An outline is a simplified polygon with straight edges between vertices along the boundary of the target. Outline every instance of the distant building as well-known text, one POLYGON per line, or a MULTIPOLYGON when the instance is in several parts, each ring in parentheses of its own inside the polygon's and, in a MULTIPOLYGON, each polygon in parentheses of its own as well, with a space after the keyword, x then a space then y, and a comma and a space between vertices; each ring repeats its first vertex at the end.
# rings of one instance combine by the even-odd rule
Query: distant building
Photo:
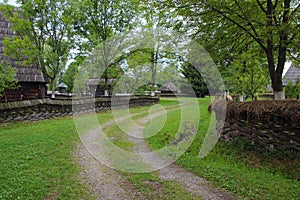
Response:
POLYGON ((67 85, 65 83, 61 82, 61 84, 60 82, 58 86, 59 90, 59 93, 67 93, 67 85))
POLYGON ((13 101, 35 99, 42 98, 46 98, 47 90, 46 85, 49 81, 48 77, 39 69, 35 65, 23 66, 21 63, 26 59, 20 60, 16 60, 8 56, 4 56, 4 48, 3 40, 7 37, 11 37, 16 36, 16 33, 10 29, 12 24, 4 18, 3 13, 0 12, 0 62, 3 64, 7 64, 11 66, 15 69, 16 73, 15 77, 18 81, 19 88, 15 89, 5 89, 0 100, 3 101, 13 101))
POLYGON ((172 82, 167 82, 169 83, 166 83, 162 86, 161 86, 159 90, 161 91, 161 94, 174 94, 178 93, 179 90, 178 89, 172 82))
MULTIPOLYGON (((105 91, 107 89, 109 92, 112 88, 112 85, 115 80, 116 79, 108 79, 108 83, 107 88, 105 88, 105 80, 103 79, 95 78, 91 78, 86 82, 88 93, 90 93, 92 97, 95 97, 106 96, 105 91)), ((107 95, 109 95, 108 93, 107 95)))
POLYGON ((289 85, 287 84, 290 82, 292 82, 294 85, 299 78, 300 81, 300 68, 298 68, 294 65, 296 64, 291 64, 290 68, 287 71, 283 78, 283 86, 289 85))

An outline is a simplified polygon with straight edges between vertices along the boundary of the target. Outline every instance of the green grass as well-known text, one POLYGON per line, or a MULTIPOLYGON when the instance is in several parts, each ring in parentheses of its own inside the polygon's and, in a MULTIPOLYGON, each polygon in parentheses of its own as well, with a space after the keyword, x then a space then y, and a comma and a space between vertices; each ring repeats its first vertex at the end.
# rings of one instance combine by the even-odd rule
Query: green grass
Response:
MULTIPOLYGON (((46 120, 37 122, 15 123, 0 124, 0 199, 89 199, 92 197, 86 191, 87 186, 83 185, 79 177, 80 168, 71 154, 76 150, 76 145, 80 140, 75 129, 74 123, 72 118, 59 118, 57 119, 46 120)), ((104 123, 110 120, 112 116, 111 112, 106 112, 97 115, 99 122, 104 123)), ((84 119, 88 121, 91 116, 87 115, 84 119)))
POLYGON ((154 172, 150 173, 141 173, 137 174, 131 173, 122 173, 122 174, 131 184, 134 189, 139 193, 140 197, 140 199, 147 199, 151 200, 156 199, 164 199, 168 200, 179 199, 189 200, 196 199, 200 200, 202 198, 200 197, 193 197, 190 192, 186 191, 181 185, 175 182, 167 181, 163 181, 158 178, 158 174, 154 172))
MULTIPOLYGON (((199 159, 199 151, 209 124, 210 115, 207 111, 207 107, 209 103, 209 99, 199 99, 200 104, 201 116, 199 129, 194 141, 184 155, 177 160, 177 164, 197 174, 206 178, 211 181, 217 186, 224 189, 238 194, 238 196, 250 199, 300 199, 300 179, 299 174, 300 164, 299 157, 284 160, 274 155, 266 154, 262 154, 261 151, 253 150, 248 150, 239 146, 218 142, 212 152, 203 159, 199 159)), ((177 131, 177 127, 173 125, 166 125, 161 132, 147 140, 148 144, 154 149, 159 149, 171 141, 177 131)), ((168 119, 174 124, 178 123, 178 116, 174 115, 168 115, 168 119)))
MULTIPOLYGON (((76 151, 76 144, 80 141, 71 117, 62 119, 54 119, 30 123, 9 123, 0 125, 0 199, 91 199, 90 195, 86 193, 87 186, 82 184, 79 176, 80 168, 70 153, 76 151)), ((200 118, 199 129, 194 141, 183 156, 177 160, 177 164, 211 181, 220 188, 237 193, 241 197, 249 199, 299 199, 300 189, 300 165, 299 156, 291 156, 273 155, 257 149, 249 149, 245 142, 226 144, 219 142, 210 154, 202 160, 198 157, 201 144, 205 136, 210 120, 210 114, 206 111, 210 99, 200 99, 200 118)), ((156 172, 139 174, 121 173, 132 185, 138 191, 147 199, 193 199, 193 197, 175 182, 161 181, 156 172)), ((167 114, 167 123, 159 133, 146 140, 153 149, 159 149, 173 140, 178 128, 179 115, 182 111, 174 110, 167 114)), ((118 146, 129 150, 133 148, 133 144, 121 133, 118 127, 112 126, 107 129, 111 137, 116 137, 115 141, 118 146)), ((149 107, 138 107, 129 109, 131 114, 137 114, 134 119, 147 115, 149 107)), ((112 112, 97 113, 97 119, 101 125, 113 118, 112 112)), ((175 106, 179 103, 171 99, 161 99, 161 106, 175 106)), ((147 128, 149 135, 158 122, 154 121, 147 128)), ((88 123, 92 116, 86 115, 83 119, 88 123)), ((87 125, 87 129, 93 126, 87 125)))
POLYGON ((32 123, 11 123, 6 126, 1 125, 0 138, 0 199, 69 199, 84 198, 88 197, 84 190, 84 186, 80 182, 78 178, 79 168, 71 157, 71 152, 75 150, 75 144, 79 141, 71 118, 62 120, 50 120, 32 123))

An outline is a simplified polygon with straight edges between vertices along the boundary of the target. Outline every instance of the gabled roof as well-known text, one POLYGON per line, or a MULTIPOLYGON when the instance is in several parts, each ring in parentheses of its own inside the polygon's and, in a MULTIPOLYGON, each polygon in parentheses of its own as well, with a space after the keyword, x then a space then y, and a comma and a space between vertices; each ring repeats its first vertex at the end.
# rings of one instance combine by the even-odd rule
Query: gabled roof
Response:
POLYGON ((170 91, 177 92, 178 90, 178 88, 171 82, 167 82, 169 83, 166 83, 162 86, 160 87, 160 91, 170 91))
POLYGON ((61 82, 62 83, 59 83, 58 87, 61 88, 67 88, 67 85, 65 83, 61 82))
POLYGON ((300 79, 300 68, 298 68, 294 65, 296 64, 291 64, 290 68, 288 70, 283 78, 283 84, 285 87, 288 83, 289 82, 296 83, 297 80, 300 79))
MULTIPOLYGON (((38 69, 38 67, 32 64, 28 66, 23 66, 21 63, 27 59, 23 58, 23 60, 17 60, 5 55, 4 54, 4 46, 3 41, 6 37, 10 37, 16 36, 16 33, 10 29, 12 27, 12 23, 6 20, 4 16, 3 17, 3 12, 0 12, 0 62, 4 64, 7 64, 13 67, 16 71, 16 76, 15 74, 16 79, 20 82, 49 82, 47 75, 44 75, 42 71, 38 69)), ((17 7, 16 10, 18 9, 17 7)))
MULTIPOLYGON (((105 82, 105 80, 103 77, 102 79, 96 78, 90 78, 86 83, 86 85, 93 86, 100 85, 100 84, 105 82)), ((109 78, 108 80, 108 84, 112 84, 116 79, 112 78, 109 78)))

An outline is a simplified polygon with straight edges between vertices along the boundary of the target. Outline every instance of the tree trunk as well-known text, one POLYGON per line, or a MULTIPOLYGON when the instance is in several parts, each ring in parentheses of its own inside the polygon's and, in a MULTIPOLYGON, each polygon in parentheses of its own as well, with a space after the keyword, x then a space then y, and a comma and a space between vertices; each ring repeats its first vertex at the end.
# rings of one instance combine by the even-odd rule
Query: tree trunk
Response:
MULTIPOLYGON (((268 66, 272 84, 272 86, 274 94, 274 99, 277 100, 281 100, 285 98, 283 88, 282 79, 282 75, 284 66, 286 59, 286 55, 287 47, 286 49, 287 38, 287 34, 286 30, 281 30, 280 33, 280 38, 279 43, 278 54, 277 67, 275 67, 274 50, 276 49, 274 46, 273 37, 273 32, 272 32, 274 25, 274 12, 275 14, 273 2, 269 0, 267 2, 267 12, 266 10, 267 18, 267 23, 266 28, 268 29, 267 33, 268 35, 267 44, 267 48, 266 52, 268 61, 268 66)), ((287 17, 288 13, 288 9, 290 6, 290 0, 284 0, 286 12, 285 10, 284 12, 283 19, 283 23, 286 23, 288 19, 287 17)))
POLYGON ((284 100, 285 99, 285 95, 284 91, 274 91, 274 100, 284 100))
POLYGON ((151 93, 154 87, 155 87, 156 76, 155 61, 155 56, 154 52, 151 52, 151 93))
POLYGON ((51 94, 51 98, 54 99, 55 97, 55 79, 51 79, 51 92, 52 90, 51 94))
POLYGON ((104 96, 109 96, 108 85, 108 76, 106 71, 105 76, 105 83, 104 96))
POLYGON ((157 61, 158 63, 158 50, 151 52, 151 96, 155 96, 156 79, 157 61))
POLYGON ((277 65, 277 69, 278 70, 274 71, 274 75, 272 81, 272 86, 274 94, 274 99, 277 100, 281 100, 285 99, 285 97, 283 89, 282 77, 282 73, 278 72, 279 65, 278 67, 277 65))

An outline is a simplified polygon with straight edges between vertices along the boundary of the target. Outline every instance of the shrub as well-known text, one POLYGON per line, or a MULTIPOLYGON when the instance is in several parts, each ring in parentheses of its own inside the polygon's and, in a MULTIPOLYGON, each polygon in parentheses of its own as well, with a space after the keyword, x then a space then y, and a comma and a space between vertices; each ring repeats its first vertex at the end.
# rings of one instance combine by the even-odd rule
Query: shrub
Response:
POLYGON ((300 79, 298 79, 294 85, 291 81, 287 83, 289 84, 285 87, 285 92, 286 98, 292 99, 293 98, 298 98, 296 97, 300 95, 300 79))

